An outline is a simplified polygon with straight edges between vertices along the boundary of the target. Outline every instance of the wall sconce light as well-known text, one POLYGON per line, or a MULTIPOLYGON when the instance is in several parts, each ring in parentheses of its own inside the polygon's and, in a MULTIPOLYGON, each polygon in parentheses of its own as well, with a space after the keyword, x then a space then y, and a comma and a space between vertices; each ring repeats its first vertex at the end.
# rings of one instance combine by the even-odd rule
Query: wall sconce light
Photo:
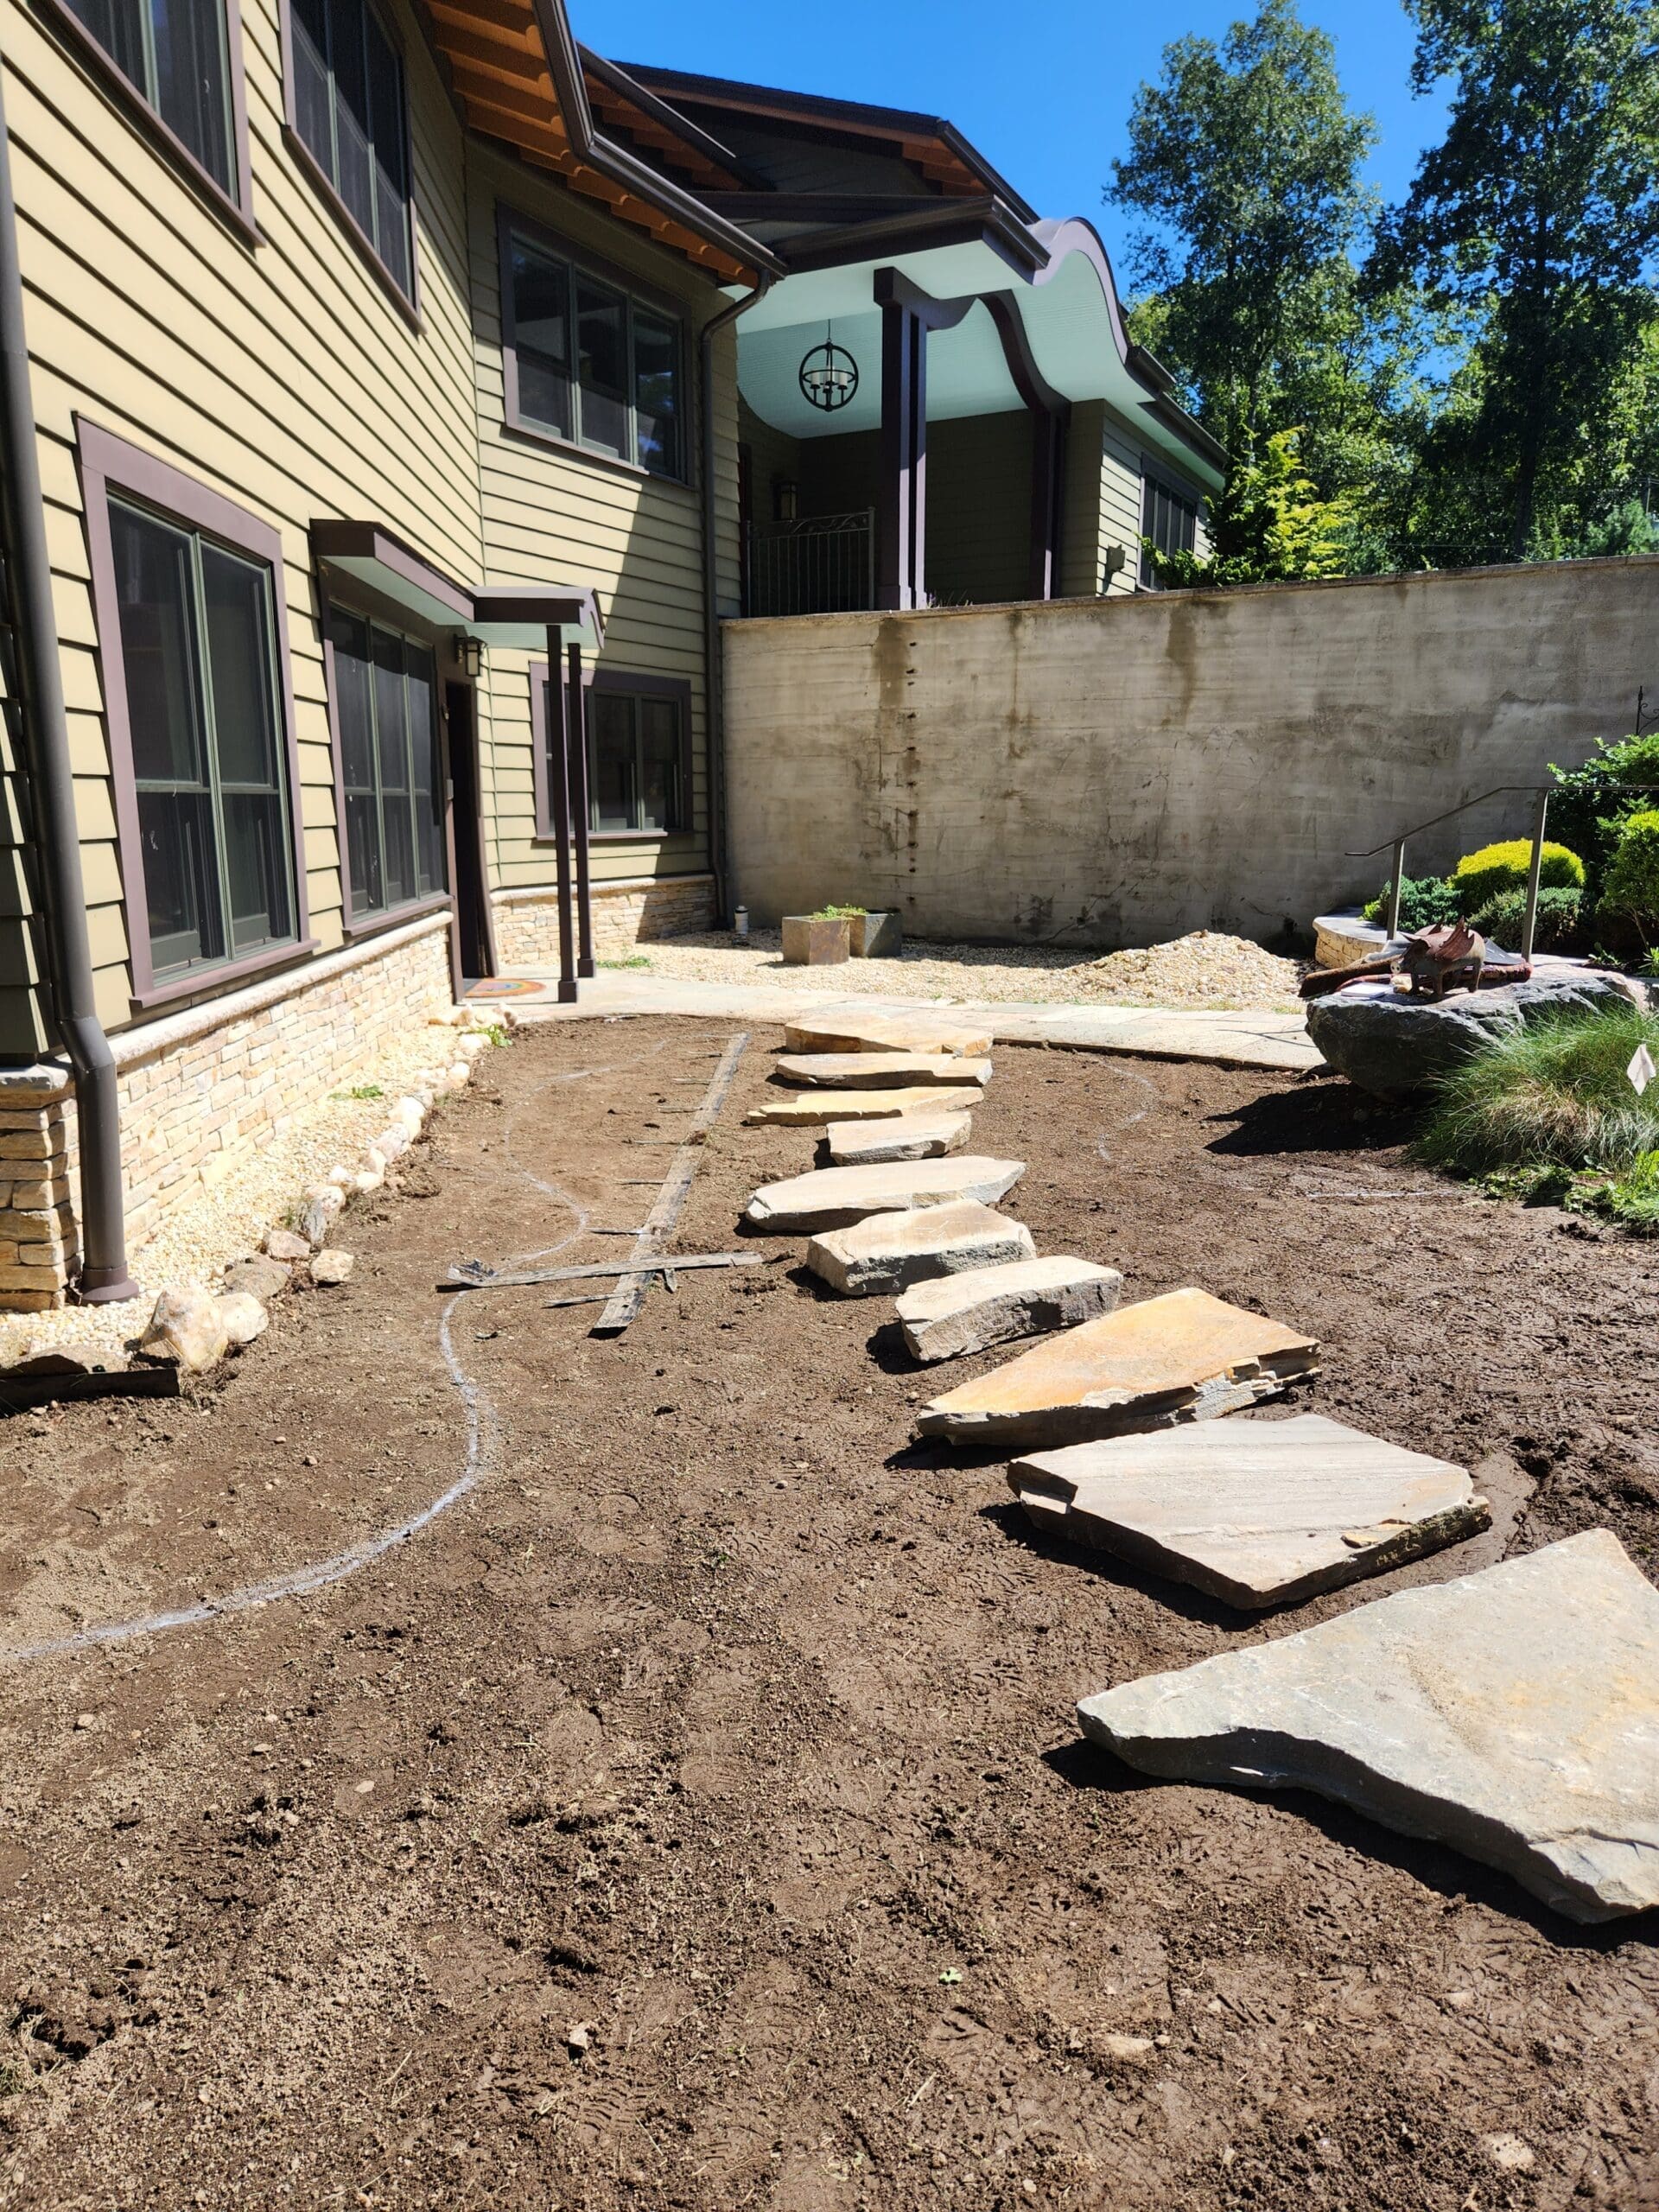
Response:
POLYGON ((477 639, 460 632, 454 639, 454 657, 456 664, 468 678, 476 679, 481 672, 482 657, 482 643, 477 639))
POLYGON ((798 482, 784 478, 774 478, 773 482, 773 520, 779 522, 791 522, 798 518, 799 491, 798 482))
POLYGON ((1124 546, 1118 544, 1105 548, 1103 561, 1103 590, 1109 587, 1112 578, 1123 571, 1127 565, 1127 552, 1124 546))

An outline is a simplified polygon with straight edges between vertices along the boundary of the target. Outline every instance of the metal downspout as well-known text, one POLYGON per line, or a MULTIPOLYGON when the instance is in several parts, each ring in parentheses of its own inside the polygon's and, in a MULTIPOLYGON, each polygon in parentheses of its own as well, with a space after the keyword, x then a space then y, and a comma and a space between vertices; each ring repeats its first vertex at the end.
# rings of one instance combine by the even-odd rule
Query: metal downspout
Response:
POLYGON ((702 580, 705 625, 705 706, 709 745, 711 867, 715 880, 715 925, 723 925, 729 920, 722 661, 717 601, 715 429, 713 362, 715 337, 761 299, 771 288, 772 277, 762 270, 754 290, 728 306, 703 326, 700 336, 700 391, 702 421, 702 580))
POLYGON ((85 1303, 111 1302, 139 1295, 127 1268, 117 1069, 97 1012, 73 788, 36 447, 9 141, 0 99, 0 516, 16 649, 19 723, 29 772, 43 907, 44 944, 52 1013, 73 1071, 79 1127, 82 1257, 78 1294, 85 1303))

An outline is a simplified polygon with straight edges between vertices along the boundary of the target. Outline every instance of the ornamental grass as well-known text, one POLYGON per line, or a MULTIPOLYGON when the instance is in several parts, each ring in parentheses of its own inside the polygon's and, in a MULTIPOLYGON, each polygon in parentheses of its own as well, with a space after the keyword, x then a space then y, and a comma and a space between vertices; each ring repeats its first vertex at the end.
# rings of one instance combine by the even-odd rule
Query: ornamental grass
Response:
POLYGON ((1558 1169, 1618 1173, 1659 1147, 1659 1082, 1638 1096, 1626 1071, 1643 1043, 1659 1060, 1659 1017, 1632 1006, 1608 1011, 1565 1008, 1553 1019, 1502 1035, 1437 1082, 1423 1126, 1411 1147, 1418 1160, 1455 1174, 1478 1178, 1511 1169, 1558 1169))

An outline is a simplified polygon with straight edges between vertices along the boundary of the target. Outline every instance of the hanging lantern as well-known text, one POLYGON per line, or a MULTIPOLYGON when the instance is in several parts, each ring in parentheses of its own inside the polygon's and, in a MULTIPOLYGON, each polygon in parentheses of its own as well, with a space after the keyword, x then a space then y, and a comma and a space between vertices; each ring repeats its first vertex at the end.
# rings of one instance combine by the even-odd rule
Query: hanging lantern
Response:
POLYGON ((832 326, 827 324, 825 343, 808 353, 800 364, 798 374, 800 387, 809 404, 824 411, 836 411, 848 404, 855 395, 859 383, 859 370, 851 354, 832 343, 832 326))

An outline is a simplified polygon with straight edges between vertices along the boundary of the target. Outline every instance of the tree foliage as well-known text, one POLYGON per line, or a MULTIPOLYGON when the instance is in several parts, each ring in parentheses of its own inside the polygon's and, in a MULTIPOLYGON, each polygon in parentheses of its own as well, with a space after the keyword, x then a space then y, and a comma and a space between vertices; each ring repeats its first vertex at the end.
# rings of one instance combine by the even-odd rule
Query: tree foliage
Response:
POLYGON ((1350 518, 1343 500, 1325 500, 1300 466, 1297 432, 1291 429, 1268 436, 1258 462, 1234 466, 1212 511, 1210 527, 1211 550, 1204 559, 1190 552, 1163 554, 1147 542, 1148 555, 1159 582, 1170 588, 1194 588, 1281 581, 1309 581, 1344 574, 1350 518))

